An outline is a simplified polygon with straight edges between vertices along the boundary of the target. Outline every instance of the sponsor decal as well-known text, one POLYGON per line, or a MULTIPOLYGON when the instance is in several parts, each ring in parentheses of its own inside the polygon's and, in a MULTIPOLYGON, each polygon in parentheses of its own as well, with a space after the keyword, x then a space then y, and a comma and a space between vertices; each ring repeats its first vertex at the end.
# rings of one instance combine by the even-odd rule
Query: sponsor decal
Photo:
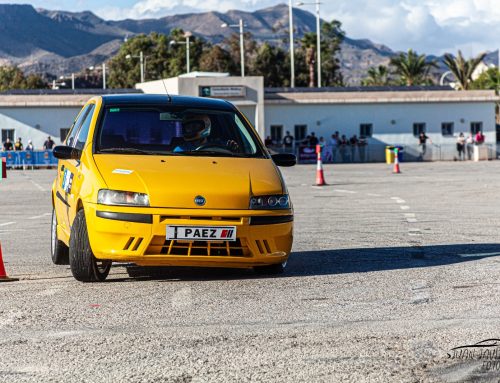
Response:
POLYGON ((61 186, 63 190, 67 193, 71 193, 71 190, 74 176, 72 172, 65 168, 62 180, 62 184, 61 186))

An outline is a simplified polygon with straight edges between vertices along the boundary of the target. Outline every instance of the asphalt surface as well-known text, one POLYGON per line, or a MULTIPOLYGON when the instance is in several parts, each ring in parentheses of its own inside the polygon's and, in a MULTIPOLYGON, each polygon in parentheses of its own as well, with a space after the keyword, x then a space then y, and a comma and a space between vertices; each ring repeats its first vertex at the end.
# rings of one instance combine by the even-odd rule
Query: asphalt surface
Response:
POLYGON ((21 281, 0 284, 0 382, 470 382, 500 382, 500 347, 466 348, 490 353, 453 353, 452 348, 500 338, 500 203, 500 162, 474 163, 402 163, 402 174, 394 175, 386 164, 324 166, 328 187, 314 188, 315 166, 302 166, 283 170, 296 211, 294 248, 286 274, 281 277, 260 277, 250 271, 174 270, 158 278, 129 278, 123 267, 114 267, 106 283, 84 284, 74 281, 67 266, 54 266, 50 259, 50 185, 55 174, 53 170, 11 171, 7 180, 0 181, 0 238, 7 272, 21 281))

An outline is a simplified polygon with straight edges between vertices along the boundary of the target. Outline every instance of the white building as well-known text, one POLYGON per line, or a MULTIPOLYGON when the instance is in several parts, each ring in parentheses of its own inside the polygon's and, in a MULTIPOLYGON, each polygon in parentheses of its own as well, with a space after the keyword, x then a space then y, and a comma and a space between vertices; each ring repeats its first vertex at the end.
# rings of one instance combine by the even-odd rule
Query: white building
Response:
MULTIPOLYGON (((328 138, 336 131, 349 137, 354 135, 367 137, 368 145, 415 145, 419 132, 424 131, 436 145, 454 145, 459 132, 466 134, 480 130, 485 134, 487 144, 496 145, 495 104, 499 99, 493 91, 456 91, 443 88, 388 89, 350 88, 341 89, 333 88, 309 89, 264 89, 262 77, 233 77, 198 73, 164 80, 136 84, 140 92, 165 94, 166 88, 170 94, 223 98, 235 104, 256 127, 261 137, 271 136, 275 142, 279 142, 288 130, 298 141, 311 133, 328 138)), ((34 141, 35 148, 40 148, 49 134, 58 142, 64 137, 81 107, 94 94, 61 94, 54 90, 53 94, 36 95, 30 94, 0 94, 0 128, 3 142, 7 136, 11 138, 22 137, 25 144, 29 138, 34 141)))

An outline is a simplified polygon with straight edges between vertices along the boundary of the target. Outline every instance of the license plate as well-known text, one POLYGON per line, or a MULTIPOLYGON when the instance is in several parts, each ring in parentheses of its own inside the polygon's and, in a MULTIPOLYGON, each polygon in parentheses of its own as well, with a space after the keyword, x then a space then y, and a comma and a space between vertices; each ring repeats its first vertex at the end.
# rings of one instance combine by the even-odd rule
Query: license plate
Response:
POLYGON ((230 226, 174 226, 168 225, 166 228, 166 240, 188 240, 211 241, 236 241, 236 226, 230 226))

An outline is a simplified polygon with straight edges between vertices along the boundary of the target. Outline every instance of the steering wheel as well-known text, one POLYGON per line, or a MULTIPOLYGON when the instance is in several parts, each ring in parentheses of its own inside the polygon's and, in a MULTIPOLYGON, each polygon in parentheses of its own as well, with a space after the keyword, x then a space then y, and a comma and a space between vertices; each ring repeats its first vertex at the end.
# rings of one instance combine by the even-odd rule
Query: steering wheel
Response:
POLYGON ((218 149, 218 151, 224 152, 233 153, 233 149, 232 151, 228 141, 228 143, 227 144, 213 143, 206 143, 201 145, 194 150, 197 151, 202 151, 212 149, 218 149))

